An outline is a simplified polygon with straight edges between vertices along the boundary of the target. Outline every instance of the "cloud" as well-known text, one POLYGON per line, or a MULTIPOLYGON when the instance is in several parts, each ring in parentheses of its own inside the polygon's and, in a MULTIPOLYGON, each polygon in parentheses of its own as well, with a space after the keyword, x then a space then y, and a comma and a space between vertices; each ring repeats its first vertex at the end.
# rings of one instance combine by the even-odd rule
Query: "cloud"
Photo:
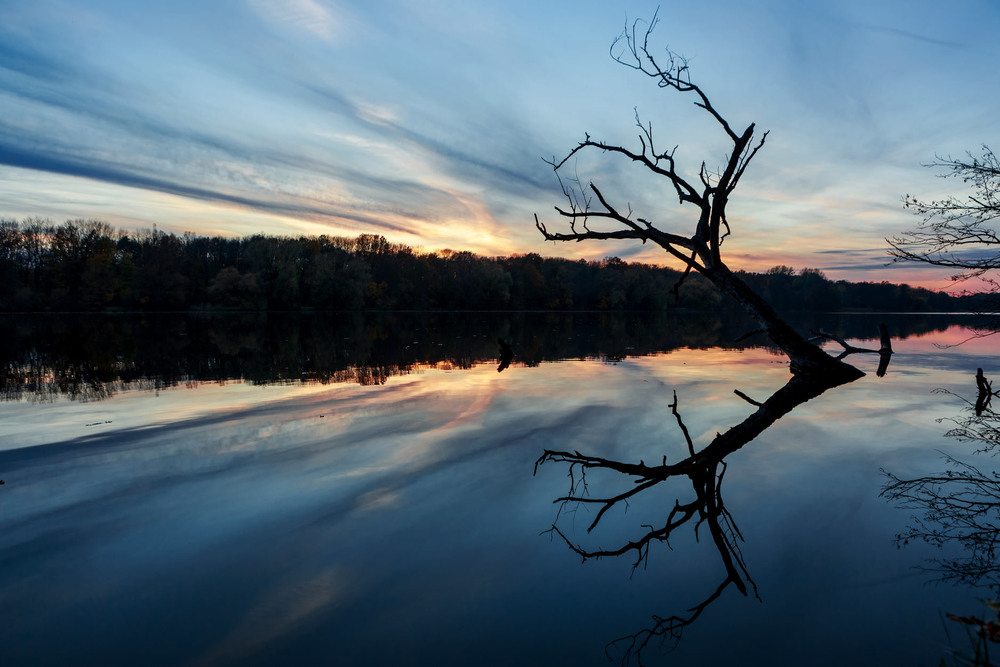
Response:
MULTIPOLYGON (((505 133, 484 134, 491 146, 456 135, 450 140, 424 133, 396 111, 396 104, 370 101, 348 93, 336 81, 306 80, 288 68, 260 81, 222 80, 219 73, 198 72, 205 82, 168 80, 158 87, 105 72, 100 66, 83 58, 77 63, 39 59, 40 66, 18 66, 30 73, 0 96, 14 110, 0 122, 0 164, 71 176, 313 221, 334 220, 360 231, 389 233, 419 242, 421 236, 455 247, 455 231, 465 217, 480 238, 492 238, 491 251, 498 252, 502 246, 495 216, 482 206, 491 199, 506 205, 544 187, 541 180, 519 170, 508 155, 524 161, 524 150, 505 133), (275 98, 253 109, 263 133, 238 132, 241 119, 231 127, 220 124, 200 106, 211 108, 215 100, 177 98, 181 94, 215 89, 224 115, 243 116, 245 106, 228 94, 272 92, 275 98), (46 77, 58 77, 67 72, 60 86, 48 85, 46 77), (283 115, 287 130, 277 130, 283 115), (287 136, 276 142, 275 130, 287 136), (170 113, 179 103, 182 113, 170 113)), ((12 40, 6 48, 11 62, 36 62, 34 52, 12 40)), ((509 124, 498 114, 484 121, 495 129, 509 124)))
POLYGON ((945 40, 918 34, 905 30, 896 28, 873 25, 862 25, 859 27, 872 31, 897 36, 935 46, 940 46, 953 49, 964 50, 968 50, 968 45, 953 41, 945 40))
MULTIPOLYGON (((172 194, 207 201, 230 203, 256 210, 291 216, 303 216, 307 218, 334 218, 358 223, 388 232, 407 232, 409 228, 401 223, 394 224, 377 215, 365 215, 356 208, 340 207, 309 199, 254 196, 235 193, 187 184, 161 177, 144 175, 112 163, 107 163, 90 156, 84 158, 38 149, 30 151, 0 144, 0 164, 92 179, 124 186, 172 194)), ((418 218, 416 214, 407 213, 406 217, 418 218)))
POLYGON ((0 68, 31 78, 53 82, 67 80, 69 76, 64 64, 50 58, 37 49, 26 45, 9 42, 0 41, 0 68))
POLYGON ((328 3, 322 3, 317 0, 248 0, 248 4, 269 23, 290 26, 299 31, 309 33, 328 41, 340 40, 345 34, 345 26, 340 16, 331 9, 328 3))
MULTIPOLYGON (((717 164, 721 153, 715 127, 684 97, 671 96, 610 62, 606 50, 621 25, 622 11, 594 3, 587 12, 564 12, 568 6, 523 2, 504 9, 447 3, 342 3, 329 0, 234 0, 232 4, 194 3, 175 13, 150 4, 117 13, 104 1, 88 5, 89 24, 66 20, 51 0, 0 7, 0 163, 44 173, 61 174, 274 215, 276 227, 330 221, 351 230, 391 233, 398 241, 480 249, 467 243, 478 228, 488 230, 481 243, 519 253, 545 249, 530 223, 532 214, 561 203, 557 183, 541 157, 571 149, 584 133, 634 145, 633 105, 693 164, 717 164)), ((756 120, 773 131, 733 200, 734 245, 778 258, 794 243, 825 249, 845 238, 869 248, 906 226, 897 207, 900 192, 920 190, 922 164, 936 152, 960 151, 986 140, 998 93, 980 87, 958 105, 948 96, 927 99, 925 82, 941 76, 957 85, 983 80, 994 47, 980 26, 961 27, 969 13, 905 11, 902 4, 862 11, 852 3, 838 2, 818 8, 772 0, 765 16, 741 11, 753 29, 727 27, 720 36, 714 17, 695 5, 677 11, 655 36, 697 57, 698 75, 722 110, 735 110, 733 120, 756 120), (985 55, 958 68, 967 44, 985 55)), ((616 201, 628 201, 647 218, 668 221, 675 213, 669 191, 600 154, 589 172, 616 201)), ((666 259, 646 246, 583 244, 558 247, 557 254, 666 259)), ((653 7, 630 5, 628 15, 643 16, 653 7)), ((79 216, 94 215, 81 198, 79 216)))
MULTIPOLYGON (((488 118, 479 118, 478 125, 484 127, 481 132, 470 131, 469 125, 449 124, 451 141, 445 140, 414 128, 388 107, 370 102, 353 100, 346 94, 329 86, 314 82, 299 81, 299 86, 324 102, 324 107, 335 113, 348 113, 387 142, 405 142, 439 159, 438 166, 452 174, 470 180, 469 168, 475 169, 475 176, 488 178, 488 185, 498 187, 504 192, 522 191, 526 186, 533 189, 550 190, 552 185, 540 159, 524 147, 539 145, 531 140, 529 130, 516 126, 502 114, 490 114, 488 118), (496 160, 487 159, 484 155, 498 156, 496 160)), ((425 123, 429 127, 440 133, 440 125, 425 123)), ((450 109, 448 114, 461 116, 461 110, 450 109)))

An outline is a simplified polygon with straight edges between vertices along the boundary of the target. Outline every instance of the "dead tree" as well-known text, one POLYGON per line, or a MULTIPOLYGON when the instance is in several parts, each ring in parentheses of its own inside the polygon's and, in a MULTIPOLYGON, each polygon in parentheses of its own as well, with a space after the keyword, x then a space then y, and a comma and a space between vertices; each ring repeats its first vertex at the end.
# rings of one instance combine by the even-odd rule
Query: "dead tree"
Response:
MULTIPOLYGON (((753 122, 739 132, 713 105, 701 87, 692 81, 687 61, 668 50, 662 58, 651 53, 650 38, 657 22, 656 15, 647 26, 637 21, 629 25, 611 48, 616 61, 655 80, 660 88, 694 98, 694 104, 711 118, 728 142, 723 166, 713 172, 703 160, 692 179, 680 170, 675 149, 661 150, 650 125, 642 123, 637 112, 638 144, 634 149, 588 136, 562 158, 549 160, 568 203, 554 208, 569 228, 553 232, 535 215, 536 227, 550 241, 631 240, 655 243, 686 268, 676 290, 694 270, 742 306, 790 360, 792 373, 788 383, 762 402, 736 392, 755 408, 745 420, 716 436, 700 450, 696 448, 678 413, 676 395, 671 408, 687 445, 688 455, 678 461, 653 464, 617 461, 573 451, 545 451, 535 464, 560 463, 569 467, 570 492, 557 499, 561 511, 568 506, 593 506, 597 514, 586 532, 594 531, 610 509, 625 505, 640 494, 668 480, 686 478, 692 483, 693 499, 677 499, 662 521, 646 528, 642 535, 611 549, 589 549, 568 536, 559 526, 559 514, 550 530, 583 559, 631 555, 634 569, 647 562, 651 546, 668 541, 684 525, 708 532, 722 562, 722 580, 702 602, 677 615, 655 617, 653 626, 611 643, 624 649, 623 663, 642 662, 642 651, 655 639, 678 639, 683 628, 695 621, 705 608, 732 586, 744 595, 757 592, 738 547, 743 537, 722 501, 721 487, 726 457, 749 443, 795 407, 836 386, 856 380, 865 374, 841 359, 848 354, 863 351, 839 340, 845 352, 837 359, 796 332, 724 262, 720 247, 731 232, 726 210, 730 197, 768 136, 757 135, 753 122), (603 191, 596 183, 562 175, 579 155, 594 153, 609 154, 664 180, 681 206, 689 205, 697 212, 686 231, 669 230, 651 216, 634 214, 631 204, 603 191), (596 469, 618 473, 631 481, 626 490, 591 496, 586 474, 596 469)), ((883 329, 880 374, 884 373, 892 353, 887 333, 883 329)))
POLYGON ((893 352, 890 338, 886 324, 882 322, 879 326, 880 334, 880 346, 878 350, 867 348, 859 348, 848 343, 842 338, 824 331, 814 332, 813 340, 832 340, 840 344, 844 350, 836 358, 840 360, 853 353, 868 353, 879 354, 880 362, 876 373, 877 377, 885 377, 893 352))
POLYGON ((977 387, 977 398, 974 407, 974 411, 977 417, 981 417, 985 411, 989 408, 992 398, 1000 392, 992 390, 992 384, 984 375, 982 368, 978 368, 976 377, 977 387))
POLYGON ((831 357, 797 333, 758 295, 724 263, 720 247, 731 231, 727 216, 727 203, 753 159, 765 143, 767 132, 757 136, 754 122, 739 131, 717 110, 701 87, 692 80, 688 63, 684 58, 668 50, 661 58, 652 52, 649 40, 658 20, 655 14, 650 23, 633 22, 612 45, 611 54, 616 61, 655 80, 660 88, 692 96, 696 105, 712 118, 730 145, 724 163, 715 172, 702 160, 695 181, 680 171, 674 148, 662 150, 650 123, 642 123, 637 113, 638 145, 635 149, 594 139, 589 135, 561 159, 548 161, 554 169, 569 205, 554 208, 568 223, 569 231, 552 231, 535 215, 536 226, 545 239, 555 241, 630 239, 655 243, 685 267, 681 282, 693 271, 698 272, 741 305, 790 359, 793 372, 813 372, 853 379, 863 375, 856 368, 831 357), (630 203, 620 204, 617 198, 603 191, 593 182, 585 184, 578 178, 563 177, 562 171, 576 156, 593 151, 611 154, 629 161, 638 167, 666 180, 680 205, 692 205, 697 212, 693 234, 666 230, 650 216, 635 216, 630 203))

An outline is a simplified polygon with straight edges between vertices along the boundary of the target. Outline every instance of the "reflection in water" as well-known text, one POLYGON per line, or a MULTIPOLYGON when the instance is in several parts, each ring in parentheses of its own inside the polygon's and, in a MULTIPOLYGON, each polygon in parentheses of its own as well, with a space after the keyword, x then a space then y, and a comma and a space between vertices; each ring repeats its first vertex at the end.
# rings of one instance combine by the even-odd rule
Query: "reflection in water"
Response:
MULTIPOLYGON (((942 580, 978 586, 997 586, 1000 582, 1000 494, 1000 473, 983 471, 975 465, 945 454, 946 469, 939 473, 908 479, 902 479, 885 470, 888 481, 880 494, 901 507, 914 512, 911 526, 896 538, 900 545, 921 541, 941 549, 955 544, 961 548, 960 555, 945 559, 935 559, 930 567, 942 580)), ((974 444, 977 454, 996 454, 1000 444, 1000 414, 989 408, 990 385, 980 369, 977 375, 978 398, 975 402, 965 401, 967 406, 959 417, 946 419, 954 426, 944 434, 960 442, 974 444)))
POLYGON ((992 390, 992 382, 988 381, 983 372, 982 368, 978 368, 976 376, 977 388, 977 398, 974 407, 976 416, 981 416, 989 406, 993 397, 999 393, 992 390))
MULTIPOLYGON (((937 473, 905 479, 883 470, 888 480, 880 494, 901 508, 913 512, 910 525, 895 538, 899 547, 915 542, 923 542, 949 554, 931 560, 922 568, 933 573, 937 581, 987 589, 993 599, 1000 598, 1000 474, 944 454, 945 469, 937 473)), ((977 399, 973 402, 962 399, 967 405, 959 417, 938 420, 951 422, 954 426, 944 435, 976 447, 975 453, 995 455, 1000 447, 1000 414, 989 407, 996 393, 980 367, 976 373, 977 399)), ((1000 618, 996 602, 985 601, 997 619, 988 621, 975 615, 946 614, 949 619, 965 626, 970 632, 972 656, 956 654, 957 664, 992 665, 989 659, 989 642, 1000 642, 1000 618)))
POLYGON ((956 545, 962 548, 960 555, 945 559, 934 559, 929 569, 935 572, 942 581, 953 581, 965 584, 996 586, 1000 567, 997 561, 1000 530, 1000 477, 995 473, 985 473, 977 467, 950 456, 944 456, 947 467, 942 473, 902 480, 888 472, 889 481, 881 494, 902 508, 915 511, 911 526, 896 538, 901 547, 918 540, 940 548, 956 545))
MULTIPOLYGON (((689 454, 680 461, 669 463, 665 454, 661 464, 629 463, 567 451, 546 450, 537 461, 535 468, 547 462, 569 464, 570 492, 556 501, 561 503, 560 512, 583 505, 597 508, 596 516, 586 529, 591 534, 611 508, 635 502, 638 496, 672 479, 688 478, 694 497, 683 501, 678 496, 662 524, 644 525, 644 534, 637 538, 625 539, 618 547, 590 549, 569 538, 559 525, 560 515, 549 529, 585 560, 628 555, 633 558, 632 571, 648 562, 650 546, 656 543, 670 544, 670 540, 682 526, 690 525, 698 539, 702 530, 707 531, 722 563, 721 581, 703 600, 681 613, 664 617, 654 616, 652 626, 613 641, 606 648, 609 658, 617 656, 622 664, 643 664, 643 652, 653 640, 678 642, 684 628, 691 624, 731 586, 746 597, 751 589, 758 600, 757 587, 750 576, 739 546, 742 535, 722 499, 722 483, 726 468, 725 458, 740 449, 798 406, 835 387, 851 382, 856 378, 797 373, 763 402, 755 400, 738 390, 734 392, 756 408, 746 419, 715 437, 699 451, 682 417, 675 392, 670 407, 689 454), (628 485, 618 479, 619 491, 603 494, 592 491, 587 478, 596 471, 610 471, 628 479, 628 485)), ((891 353, 882 352, 883 370, 891 353)), ((865 351, 853 347, 852 352, 865 351)))
POLYGON ((501 372, 510 366, 510 364, 514 357, 513 351, 509 343, 505 341, 502 337, 498 337, 497 340, 499 347, 499 354, 498 358, 499 364, 497 368, 497 372, 501 372))
MULTIPOLYGON (((0 400, 51 400, 61 395, 76 400, 101 400, 128 389, 151 390, 208 382, 245 381, 253 384, 354 382, 364 385, 381 385, 390 377, 407 374, 419 368, 438 365, 466 369, 477 363, 507 360, 502 347, 498 355, 498 338, 517 351, 517 363, 529 366, 565 359, 600 359, 608 362, 684 348, 742 349, 766 345, 758 336, 746 341, 739 339, 752 327, 744 317, 706 313, 442 313, 412 314, 316 313, 311 315, 238 313, 223 315, 32 316, 0 317, 0 400)), ((822 326, 837 338, 865 338, 876 328, 871 316, 816 316, 809 324, 822 326)), ((893 319, 892 330, 900 338, 948 328, 955 317, 924 316, 893 319)))
MULTIPOLYGON (((566 463, 546 463, 532 479, 529 471, 545 448, 653 465, 692 455, 670 408, 673 389, 696 452, 759 408, 732 393, 734 386, 760 403, 787 382, 787 362, 767 350, 688 349, 611 364, 596 360, 523 367, 522 351, 541 344, 513 327, 480 340, 488 362, 463 372, 432 370, 390 380, 384 386, 232 383, 159 393, 125 392, 99 404, 6 402, 0 408, 0 602, 4 665, 261 665, 413 667, 474 664, 478 667, 600 665, 607 640, 650 626, 650 612, 686 616, 684 609, 705 600, 728 574, 710 534, 698 513, 670 535, 671 552, 653 540, 643 566, 629 582, 630 555, 576 566, 576 553, 537 534, 553 522, 552 498, 565 494, 566 463), (504 373, 496 373, 497 334, 510 341, 517 357, 504 373)), ((993 349, 939 351, 935 338, 896 341, 890 382, 874 382, 874 357, 857 362, 871 376, 797 407, 751 444, 724 459, 704 488, 711 493, 727 463, 719 495, 748 541, 733 537, 766 604, 750 602, 731 583, 691 626, 664 664, 766 666, 795 663, 822 667, 936 664, 942 632, 937 609, 977 612, 976 600, 948 586, 929 591, 890 540, 907 516, 873 499, 884 480, 877 471, 903 460, 921 475, 936 469, 933 386, 968 387, 971 368, 991 369, 993 349)), ((692 480, 682 473, 634 496, 608 510, 590 536, 573 532, 564 512, 559 529, 591 550, 615 548, 642 534, 641 523, 662 527, 673 505, 699 502, 692 480)), ((592 467, 586 474, 592 497, 622 493, 635 477, 592 467)), ((623 333, 607 350, 641 346, 623 333)), ((400 349, 424 338, 396 334, 400 349)), ((188 329, 187 345, 204 340, 205 333, 188 329)), ((279 344, 258 337, 263 353, 279 344)), ((573 338, 592 334, 577 322, 573 338)), ((657 663, 654 638, 646 662, 657 663)))

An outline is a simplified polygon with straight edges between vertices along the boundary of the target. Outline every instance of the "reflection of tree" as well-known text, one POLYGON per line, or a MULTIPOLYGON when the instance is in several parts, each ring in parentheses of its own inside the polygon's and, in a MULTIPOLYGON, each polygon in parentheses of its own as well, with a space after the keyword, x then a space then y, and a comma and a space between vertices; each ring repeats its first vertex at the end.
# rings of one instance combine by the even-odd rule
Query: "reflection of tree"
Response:
POLYGON ((941 473, 903 480, 887 472, 890 481, 880 494, 902 507, 915 512, 910 526, 896 537, 898 545, 905 545, 912 541, 920 541, 941 548, 953 543, 962 547, 964 555, 949 559, 934 559, 932 569, 940 574, 942 580, 953 580, 968 584, 995 583, 1000 566, 997 562, 997 550, 1000 545, 1000 474, 987 473, 968 463, 946 455, 947 468, 941 473))
MULTIPOLYGON (((945 455, 945 469, 937 473, 905 480, 883 469, 888 481, 880 494, 901 507, 913 512, 910 525, 896 537, 897 546, 904 546, 912 542, 922 542, 941 549, 959 548, 959 555, 930 559, 925 567, 942 581, 992 589, 994 598, 1000 591, 1000 472, 984 470, 973 464, 945 455)), ((977 446, 976 453, 995 453, 1000 441, 1000 415, 989 407, 995 393, 980 367, 976 374, 977 397, 975 402, 965 401, 967 406, 960 417, 938 420, 951 422, 954 426, 945 435, 977 446)), ((973 615, 948 614, 947 618, 966 627, 972 649, 972 655, 954 654, 955 664, 990 667, 989 644, 1000 641, 1000 616, 992 621, 973 615)), ((994 612, 998 610, 996 602, 984 601, 994 612)))
POLYGON ((585 560, 614 556, 632 555, 634 569, 648 561, 650 547, 658 542, 667 544, 681 527, 691 524, 697 538, 702 530, 707 531, 719 555, 724 571, 721 581, 701 602, 681 613, 665 617, 653 616, 653 626, 611 642, 607 651, 621 651, 621 662, 642 664, 642 654, 651 641, 679 640, 683 629, 695 621, 707 607, 732 586, 745 596, 751 591, 757 596, 756 586, 750 576, 739 547, 742 535, 723 501, 721 487, 726 468, 725 457, 741 448, 799 405, 847 381, 799 373, 763 402, 754 401, 741 392, 735 392, 757 408, 751 415, 725 432, 718 435, 701 450, 697 450, 678 409, 676 393, 670 407, 686 444, 688 455, 678 462, 668 463, 664 455, 662 464, 629 463, 586 455, 576 452, 545 450, 535 466, 548 462, 569 464, 570 493, 558 499, 562 507, 583 504, 598 508, 596 516, 587 529, 588 534, 593 531, 612 507, 626 504, 644 492, 674 478, 686 478, 692 483, 693 498, 683 501, 678 497, 662 524, 645 526, 643 535, 608 549, 589 549, 570 539, 558 525, 559 515, 550 530, 585 560), (632 483, 626 491, 602 496, 592 495, 587 482, 587 474, 595 470, 613 471, 629 478, 632 483))
MULTIPOLYGON (((957 557, 932 560, 929 568, 939 574, 941 579, 974 585, 1000 585, 1000 564, 997 559, 1000 548, 1000 473, 983 471, 978 466, 945 455, 946 467, 942 472, 910 479, 902 479, 889 472, 883 471, 888 478, 881 495, 903 508, 914 512, 911 525, 896 537, 899 546, 918 540, 942 549, 951 544, 961 547, 963 553, 957 557)), ((978 396, 975 403, 969 402, 961 416, 945 420, 954 426, 944 435, 975 445, 978 453, 993 453, 1000 444, 1000 415, 988 407, 992 392, 990 384, 980 369, 977 375, 978 396)))
POLYGON ((513 359, 514 355, 513 351, 509 343, 505 341, 502 337, 498 337, 497 340, 499 347, 499 354, 498 358, 499 364, 497 368, 497 372, 501 372, 507 368, 508 368, 513 359))
MULTIPOLYGON (((80 400, 98 400, 129 389, 151 389, 235 380, 261 384, 300 382, 355 382, 372 385, 422 366, 442 364, 463 369, 498 359, 496 338, 517 342, 516 364, 527 366, 569 358, 615 360, 685 348, 759 348, 762 336, 733 343, 749 324, 736 316, 698 313, 679 317, 670 313, 620 315, 605 313, 496 313, 472 316, 465 314, 316 313, 311 315, 243 313, 219 315, 82 315, 0 317, 0 400, 50 400, 61 395, 80 400)), ((829 329, 839 338, 861 338, 875 326, 870 320, 855 318, 829 321, 829 329)), ((893 322, 893 329, 913 333, 946 328, 947 320, 893 322)))
MULTIPOLYGON (((978 368, 976 377, 977 387, 977 398, 974 407, 976 415, 979 416, 989 407, 992 398, 998 394, 992 388, 992 384, 984 375, 982 368, 978 368)), ((991 432, 996 435, 998 431, 994 430, 991 432)), ((991 441, 996 442, 996 437, 991 441)))

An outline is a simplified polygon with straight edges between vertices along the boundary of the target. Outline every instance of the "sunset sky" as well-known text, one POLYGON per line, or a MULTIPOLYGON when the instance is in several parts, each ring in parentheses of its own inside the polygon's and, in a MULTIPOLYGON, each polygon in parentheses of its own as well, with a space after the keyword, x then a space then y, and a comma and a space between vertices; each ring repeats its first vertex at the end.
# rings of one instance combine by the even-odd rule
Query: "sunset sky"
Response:
MULTIPOLYGON (((535 212, 553 228, 562 194, 545 158, 563 155, 585 135, 638 147, 634 107, 695 181, 700 162, 719 165, 727 145, 719 131, 688 98, 665 90, 611 60, 609 47, 627 20, 649 18, 660 5, 656 43, 689 57, 693 77, 735 127, 753 123, 771 133, 728 207, 734 234, 725 245, 731 267, 760 271, 776 264, 818 268, 835 278, 948 286, 947 271, 887 265, 884 238, 913 227, 917 219, 901 207, 905 193, 927 199, 961 191, 961 182, 940 179, 924 165, 936 158, 996 146, 1000 100, 1000 4, 994 0, 914 1, 774 0, 691 3, 630 1, 314 0, 3 0, 0 4, 0 218, 100 219, 122 227, 229 236, 376 233, 421 249, 466 249, 495 256, 520 252, 597 259, 610 255, 663 264, 663 251, 636 244, 546 244, 532 225, 535 212)), ((578 163, 579 175, 666 229, 690 232, 695 209, 677 206, 671 187, 634 176, 632 166, 606 157, 578 163)))

